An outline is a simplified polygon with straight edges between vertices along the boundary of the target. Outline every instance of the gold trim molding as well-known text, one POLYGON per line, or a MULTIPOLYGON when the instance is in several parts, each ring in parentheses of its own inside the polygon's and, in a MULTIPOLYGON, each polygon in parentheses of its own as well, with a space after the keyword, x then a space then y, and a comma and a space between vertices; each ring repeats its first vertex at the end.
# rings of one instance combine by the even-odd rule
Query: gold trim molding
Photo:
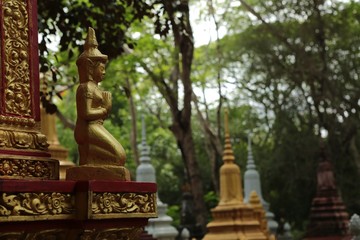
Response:
POLYGON ((23 178, 29 179, 33 178, 38 179, 58 179, 59 173, 59 161, 50 159, 42 160, 37 160, 32 157, 28 159, 22 156, 22 158, 17 158, 5 156, 0 156, 0 178, 7 178, 11 179, 12 178, 16 179, 23 178))
POLYGON ((29 21, 27 1, 21 0, 3 0, 2 8, 3 19, 4 23, 3 27, 4 37, 4 68, 5 76, 4 83, 5 113, 25 117, 33 117, 32 107, 30 71, 31 73, 29 54, 29 21))
POLYGON ((45 135, 39 132, 29 131, 30 132, 24 131, 18 131, 1 129, 0 127, 0 149, 3 148, 27 149, 34 150, 47 150, 49 145, 47 142, 47 139, 45 135))
POLYGON ((120 240, 118 239, 125 240, 130 240, 139 239, 140 236, 144 228, 140 227, 136 227, 134 228, 120 228, 116 229, 96 230, 85 230, 80 239, 81 240, 105 240, 103 239, 110 240, 120 240))
POLYGON ((55 192, 51 193, 1 193, 0 200, 0 221, 13 221, 18 219, 23 221, 25 220, 29 220, 56 219, 66 219, 74 216, 75 212, 75 197, 68 193, 60 193, 55 192), (37 216, 39 218, 34 219, 33 216, 37 216), (27 217, 32 217, 28 219, 27 217))
POLYGON ((34 232, 24 232, 26 231, 18 232, 12 232, 0 233, 0 240, 31 240, 55 239, 81 240, 120 240, 130 240, 139 239, 143 229, 142 227, 137 227, 133 228, 120 228, 95 230, 86 230, 84 231, 80 230, 58 229, 53 229, 45 230, 34 232))
POLYGON ((92 200, 92 218, 112 218, 117 217, 121 218, 134 217, 157 217, 156 193, 105 193, 93 193, 92 200))

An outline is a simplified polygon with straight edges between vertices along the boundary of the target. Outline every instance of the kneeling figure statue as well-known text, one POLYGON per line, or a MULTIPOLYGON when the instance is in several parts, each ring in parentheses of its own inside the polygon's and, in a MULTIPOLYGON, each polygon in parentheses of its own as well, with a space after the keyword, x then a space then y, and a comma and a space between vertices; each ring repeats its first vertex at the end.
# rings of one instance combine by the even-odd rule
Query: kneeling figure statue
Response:
POLYGON ((112 106, 111 93, 100 89, 98 85, 103 79, 105 75, 105 67, 108 57, 99 51, 94 29, 90 28, 85 43, 83 52, 79 57, 76 63, 78 68, 80 83, 76 94, 77 114, 77 118, 75 130, 75 139, 78 145, 79 156, 80 158, 79 167, 68 169, 67 174, 67 179, 80 180, 107 179, 130 180, 130 176, 128 171, 124 166, 126 157, 125 152, 121 144, 104 128, 103 123, 109 114, 112 106))

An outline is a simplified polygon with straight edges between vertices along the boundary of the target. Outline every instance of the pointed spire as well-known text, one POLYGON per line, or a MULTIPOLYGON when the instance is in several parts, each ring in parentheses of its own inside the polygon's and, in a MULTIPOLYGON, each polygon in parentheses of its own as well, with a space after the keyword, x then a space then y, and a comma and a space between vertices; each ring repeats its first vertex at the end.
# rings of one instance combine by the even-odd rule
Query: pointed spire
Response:
POLYGON ((260 175, 256 168, 256 165, 253 157, 252 150, 252 142, 251 138, 252 134, 250 133, 248 136, 248 156, 246 170, 244 176, 244 188, 245 202, 250 202, 251 200, 252 195, 252 191, 255 191, 260 201, 266 212, 267 222, 267 224, 270 230, 273 234, 275 234, 277 230, 278 224, 274 219, 274 215, 273 213, 269 211, 269 203, 268 203, 263 199, 262 194, 260 175))
POLYGON ((234 163, 235 159, 234 154, 232 148, 229 131, 228 116, 228 111, 226 108, 225 113, 224 119, 225 137, 225 143, 223 156, 223 160, 225 164, 228 163, 234 163))
POLYGON ((144 116, 142 116, 142 142, 140 146, 140 164, 137 169, 136 172, 136 177, 137 181, 148 182, 156 182, 155 170, 153 166, 151 164, 150 152, 150 148, 147 144, 146 139, 146 128, 145 123, 144 116))
POLYGON ((249 133, 248 138, 248 156, 245 174, 244 175, 244 188, 245 200, 247 203, 250 199, 251 193, 254 190, 257 194, 265 208, 268 209, 267 206, 268 205, 264 200, 262 196, 261 185, 260 176, 256 168, 256 166, 253 158, 251 140, 251 133, 249 133))
POLYGON ((223 157, 224 164, 220 167, 220 200, 219 205, 238 204, 243 203, 242 186, 241 175, 239 166, 235 163, 235 159, 230 139, 228 119, 228 110, 226 109, 224 114, 225 142, 223 157))
POLYGON ((251 140, 252 135, 250 132, 248 135, 248 157, 246 169, 248 170, 252 169, 256 169, 256 168, 253 157, 252 151, 252 147, 251 143, 252 139, 251 140))
POLYGON ((142 141, 141 146, 140 159, 140 163, 150 163, 150 159, 149 155, 150 153, 150 149, 148 145, 147 146, 146 137, 146 128, 144 116, 142 114, 141 120, 142 118, 142 141))

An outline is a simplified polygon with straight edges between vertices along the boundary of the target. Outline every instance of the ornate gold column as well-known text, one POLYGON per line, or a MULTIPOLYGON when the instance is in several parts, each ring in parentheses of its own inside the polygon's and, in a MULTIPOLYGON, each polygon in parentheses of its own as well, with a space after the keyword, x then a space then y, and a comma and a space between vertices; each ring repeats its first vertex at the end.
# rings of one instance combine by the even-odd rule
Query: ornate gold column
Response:
POLYGON ((76 166, 73 162, 68 159, 68 151, 65 147, 60 144, 56 128, 56 115, 54 114, 47 114, 45 110, 46 109, 40 108, 41 112, 41 131, 47 138, 49 146, 48 149, 53 159, 59 160, 59 179, 61 180, 65 180, 66 176, 66 169, 76 166))
POLYGON ((39 87, 38 62, 37 23, 37 16, 36 1, 32 0, 0 0, 0 110, 0 179, 19 179, 23 178, 36 179, 58 179, 58 161, 50 160, 50 155, 47 151, 48 145, 46 138, 40 131, 39 87))

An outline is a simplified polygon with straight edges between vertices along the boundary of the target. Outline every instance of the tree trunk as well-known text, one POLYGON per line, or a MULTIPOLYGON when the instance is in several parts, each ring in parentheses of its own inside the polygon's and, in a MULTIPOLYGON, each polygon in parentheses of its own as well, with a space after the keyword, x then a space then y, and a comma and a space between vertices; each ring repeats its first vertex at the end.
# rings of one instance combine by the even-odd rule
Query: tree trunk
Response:
POLYGON ((196 158, 193 138, 192 133, 191 125, 189 124, 187 128, 182 127, 185 125, 179 124, 181 121, 179 118, 179 121, 174 123, 171 129, 173 133, 177 140, 178 145, 181 151, 182 156, 184 163, 186 167, 188 178, 190 182, 193 196, 194 200, 194 209, 196 217, 197 223, 201 225, 205 232, 207 221, 207 213, 205 205, 204 196, 203 185, 201 176, 196 158))

